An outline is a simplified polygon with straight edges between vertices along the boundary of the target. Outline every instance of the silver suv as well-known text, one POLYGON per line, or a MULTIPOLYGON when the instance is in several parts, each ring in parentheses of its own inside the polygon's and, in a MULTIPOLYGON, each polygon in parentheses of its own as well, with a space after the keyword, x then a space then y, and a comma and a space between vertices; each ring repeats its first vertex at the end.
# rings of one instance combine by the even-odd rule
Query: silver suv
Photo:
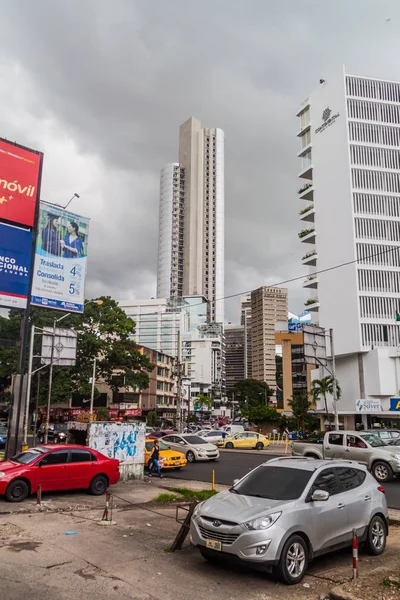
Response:
POLYGON ((282 457, 263 463, 227 490, 196 506, 191 523, 190 532, 191 543, 200 549, 202 556, 208 560, 230 558, 256 568, 274 572, 284 583, 295 584, 301 581, 306 572, 309 561, 319 555, 352 545, 352 530, 356 530, 359 542, 364 542, 369 553, 379 555, 385 550, 388 527, 388 511, 384 490, 375 480, 365 467, 353 461, 337 460, 322 461, 309 458, 282 457))

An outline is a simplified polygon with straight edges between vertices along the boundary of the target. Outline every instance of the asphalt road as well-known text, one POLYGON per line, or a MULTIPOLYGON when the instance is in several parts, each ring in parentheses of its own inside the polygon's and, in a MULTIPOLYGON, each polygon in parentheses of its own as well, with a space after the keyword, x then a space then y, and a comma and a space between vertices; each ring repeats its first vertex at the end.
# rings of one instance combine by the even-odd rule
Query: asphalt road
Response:
MULTIPOLYGON (((198 462, 188 465, 181 470, 170 473, 165 472, 165 477, 202 481, 211 483, 212 470, 215 469, 215 484, 231 485, 234 479, 240 478, 257 466, 273 458, 275 455, 258 454, 234 451, 230 452, 221 452, 220 459, 216 462, 198 462)), ((384 485, 389 508, 400 509, 400 479, 396 478, 393 481, 384 485)))

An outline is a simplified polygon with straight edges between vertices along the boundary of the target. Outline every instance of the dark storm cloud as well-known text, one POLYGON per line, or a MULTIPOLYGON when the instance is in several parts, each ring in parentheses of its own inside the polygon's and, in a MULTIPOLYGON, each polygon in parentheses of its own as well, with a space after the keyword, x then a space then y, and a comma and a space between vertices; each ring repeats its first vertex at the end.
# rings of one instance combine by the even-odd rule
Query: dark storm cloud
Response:
MULTIPOLYGON (((302 228, 297 213, 302 208, 296 198, 298 167, 295 112, 319 80, 346 63, 351 70, 369 75, 400 79, 397 57, 400 49, 400 12, 397 0, 361 0, 328 2, 323 0, 285 0, 278 4, 269 0, 205 0, 201 2, 178 0, 87 0, 18 2, 5 0, 2 4, 1 43, 0 134, 46 151, 44 190, 48 199, 61 199, 77 189, 83 201, 73 208, 92 217, 89 267, 89 291, 94 295, 104 291, 122 299, 154 295, 157 247, 159 170, 164 164, 177 159, 178 126, 192 114, 200 118, 206 126, 225 129, 226 176, 226 294, 230 294, 301 274, 302 248, 296 234, 302 228)), ((291 287, 291 309, 301 310, 304 295, 298 283, 291 287)))

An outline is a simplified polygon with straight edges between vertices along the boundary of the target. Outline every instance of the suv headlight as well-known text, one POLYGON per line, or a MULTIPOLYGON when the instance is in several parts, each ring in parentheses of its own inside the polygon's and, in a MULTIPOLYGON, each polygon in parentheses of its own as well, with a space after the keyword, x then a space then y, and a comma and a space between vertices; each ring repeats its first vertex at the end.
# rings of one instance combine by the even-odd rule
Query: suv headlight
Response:
POLYGON ((272 526, 278 519, 282 514, 281 512, 277 512, 266 516, 258 518, 252 521, 245 523, 245 527, 250 530, 265 530, 272 526))
POLYGON ((192 517, 198 517, 199 515, 200 509, 204 501, 196 505, 196 506, 193 512, 192 517))

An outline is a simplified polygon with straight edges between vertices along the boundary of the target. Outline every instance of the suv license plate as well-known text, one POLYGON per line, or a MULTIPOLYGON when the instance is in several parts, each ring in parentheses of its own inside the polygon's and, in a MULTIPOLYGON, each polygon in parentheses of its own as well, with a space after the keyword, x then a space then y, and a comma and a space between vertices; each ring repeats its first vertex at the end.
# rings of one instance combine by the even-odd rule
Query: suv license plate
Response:
POLYGON ((222 543, 219 541, 207 539, 206 542, 206 547, 217 551, 222 551, 222 543))

